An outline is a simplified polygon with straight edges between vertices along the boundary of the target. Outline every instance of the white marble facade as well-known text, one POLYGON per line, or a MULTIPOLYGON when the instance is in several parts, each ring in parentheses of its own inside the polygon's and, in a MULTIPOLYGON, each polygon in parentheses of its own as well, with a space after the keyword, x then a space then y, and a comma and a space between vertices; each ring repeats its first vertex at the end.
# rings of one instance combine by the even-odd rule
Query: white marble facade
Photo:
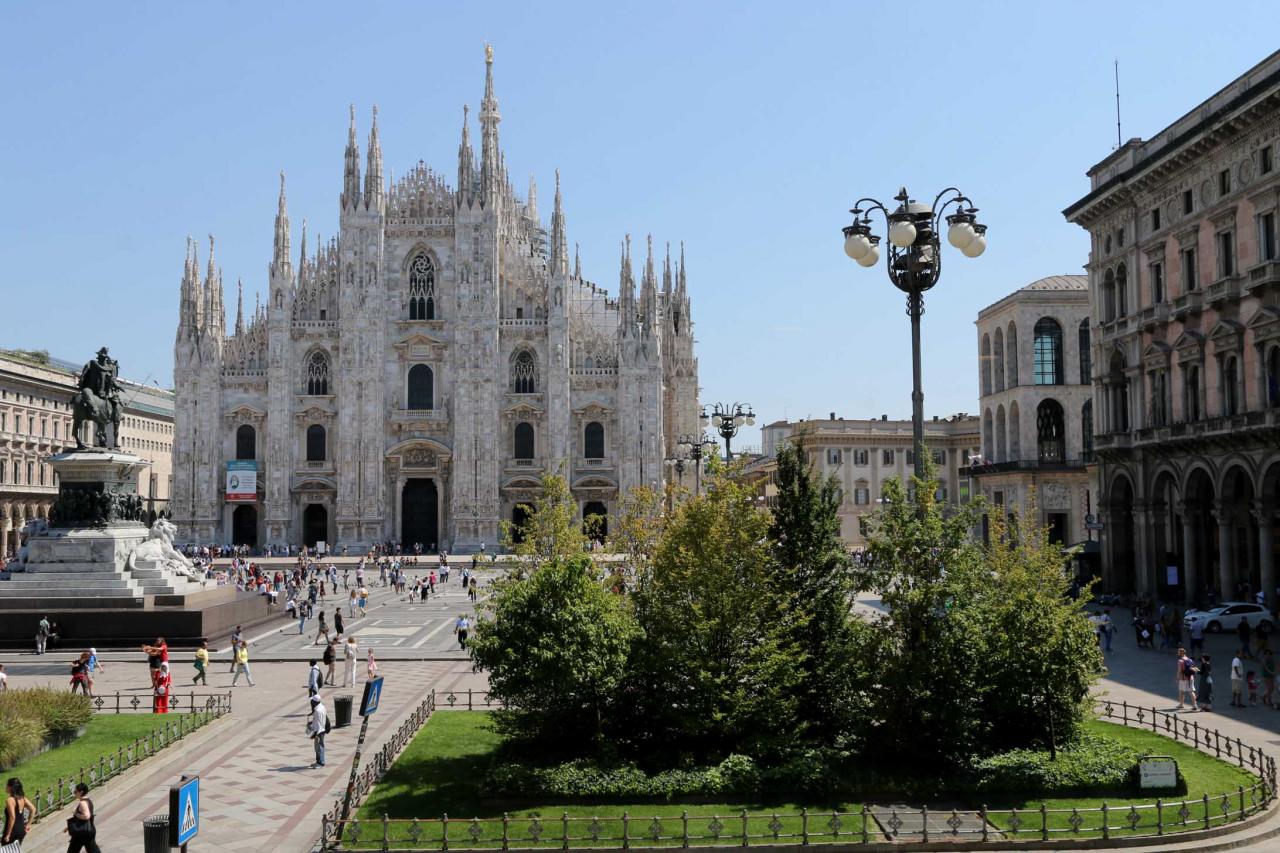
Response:
POLYGON ((492 52, 487 51, 479 156, 474 155, 465 110, 455 186, 420 162, 391 183, 385 181, 375 108, 362 181, 354 114, 347 143, 339 236, 308 244, 305 227, 295 263, 282 178, 267 301, 245 317, 240 297, 232 333, 227 335, 221 276, 211 246, 203 279, 193 246, 188 247, 175 349, 176 421, 173 510, 180 540, 261 545, 323 541, 338 549, 391 540, 461 550, 497 545, 500 520, 518 518, 520 504, 533 498, 542 472, 564 473, 583 514, 614 515, 620 495, 638 484, 661 486, 664 460, 680 434, 698 432, 697 372, 684 259, 656 262, 650 238, 637 292, 628 239, 624 244, 617 297, 585 279, 569 251, 558 176, 549 232, 542 227, 533 180, 523 201, 512 190, 498 141, 499 112, 493 86, 492 52), (225 501, 226 462, 257 459, 257 500, 225 501))

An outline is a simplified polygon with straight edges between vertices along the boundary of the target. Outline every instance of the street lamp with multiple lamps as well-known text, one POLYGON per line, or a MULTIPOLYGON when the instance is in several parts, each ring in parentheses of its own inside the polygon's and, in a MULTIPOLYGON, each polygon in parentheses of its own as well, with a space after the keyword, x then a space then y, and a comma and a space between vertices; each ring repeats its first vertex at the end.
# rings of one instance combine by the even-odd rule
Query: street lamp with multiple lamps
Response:
POLYGON ((718 445, 714 440, 705 435, 684 434, 679 437, 673 456, 665 460, 666 465, 675 471, 681 482, 687 465, 691 460, 693 464, 695 479, 695 494, 700 494, 700 480, 703 467, 703 458, 708 458, 715 452, 718 445))
POLYGON ((945 218, 948 242, 968 258, 976 258, 985 251, 987 227, 976 222, 977 207, 956 188, 948 188, 939 194, 931 206, 914 201, 903 187, 895 198, 899 205, 891 212, 882 202, 869 198, 860 199, 851 210, 853 223, 843 228, 845 253, 860 265, 869 268, 878 263, 880 237, 871 233, 871 213, 879 210, 886 222, 889 246, 886 268, 891 282, 907 295, 907 312, 911 320, 913 384, 912 411, 915 477, 923 478, 925 469, 923 431, 923 396, 921 378, 920 318, 924 312, 923 294, 937 283, 941 269, 940 224, 945 218))
POLYGON ((731 439, 735 436, 742 425, 753 426, 755 422, 754 415, 750 405, 737 403, 730 405, 719 403, 713 405, 713 411, 709 416, 704 405, 700 418, 704 426, 710 421, 724 440, 725 446, 725 462, 732 462, 731 449, 731 439))

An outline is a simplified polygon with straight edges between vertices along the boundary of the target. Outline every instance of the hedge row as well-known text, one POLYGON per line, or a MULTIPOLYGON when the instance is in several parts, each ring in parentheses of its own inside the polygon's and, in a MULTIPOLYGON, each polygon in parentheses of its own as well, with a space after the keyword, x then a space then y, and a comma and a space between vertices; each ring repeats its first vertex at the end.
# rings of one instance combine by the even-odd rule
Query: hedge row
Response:
POLYGON ((49 736, 74 732, 88 723, 93 714, 88 696, 50 688, 28 688, 20 690, 10 690, 0 693, 0 769, 7 769, 35 754, 49 736))
POLYGON ((1113 737, 1090 733, 1051 760, 1047 750, 1015 750, 976 761, 966 773, 946 778, 901 777, 860 768, 848 753, 818 749, 805 749, 764 767, 750 756, 731 755, 717 765, 650 773, 631 763, 602 763, 586 759, 545 766, 521 762, 508 755, 491 767, 482 783, 483 796, 496 799, 607 800, 669 801, 690 798, 779 794, 783 795, 856 796, 892 792, 907 796, 932 797, 947 794, 1017 794, 1040 797, 1117 794, 1136 790, 1136 765, 1141 752, 1113 737))

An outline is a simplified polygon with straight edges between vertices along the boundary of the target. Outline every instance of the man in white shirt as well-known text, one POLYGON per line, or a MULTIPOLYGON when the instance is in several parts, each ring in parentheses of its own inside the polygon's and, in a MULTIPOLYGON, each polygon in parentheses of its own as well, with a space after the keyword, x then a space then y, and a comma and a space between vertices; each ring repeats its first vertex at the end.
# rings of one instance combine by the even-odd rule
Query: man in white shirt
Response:
POLYGON ((319 695, 313 695, 310 699, 311 711, 306 730, 313 743, 315 755, 315 761, 311 766, 312 768, 325 766, 325 737, 329 728, 328 718, 326 709, 319 695))
POLYGON ((308 683, 309 696, 313 697, 319 694, 322 681, 322 675, 320 666, 316 659, 311 659, 308 683))
POLYGON ((1235 707, 1244 707, 1243 696, 1245 681, 1245 675, 1242 658, 1243 650, 1239 648, 1232 660, 1230 672, 1232 691, 1232 698, 1230 704, 1235 707))

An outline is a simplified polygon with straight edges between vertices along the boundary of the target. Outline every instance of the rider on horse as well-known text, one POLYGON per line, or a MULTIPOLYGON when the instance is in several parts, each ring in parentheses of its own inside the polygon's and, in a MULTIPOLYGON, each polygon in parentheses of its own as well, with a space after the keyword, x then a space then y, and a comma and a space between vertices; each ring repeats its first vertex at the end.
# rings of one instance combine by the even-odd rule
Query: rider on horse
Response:
POLYGON ((108 356, 108 348, 104 347, 99 350, 95 359, 85 364, 79 377, 77 393, 71 398, 74 420, 73 429, 79 449, 83 447, 80 428, 85 419, 95 422, 95 444, 102 447, 115 448, 119 447, 119 431, 123 408, 120 398, 119 371, 118 362, 108 356), (109 444, 105 427, 110 422, 113 427, 109 444))

